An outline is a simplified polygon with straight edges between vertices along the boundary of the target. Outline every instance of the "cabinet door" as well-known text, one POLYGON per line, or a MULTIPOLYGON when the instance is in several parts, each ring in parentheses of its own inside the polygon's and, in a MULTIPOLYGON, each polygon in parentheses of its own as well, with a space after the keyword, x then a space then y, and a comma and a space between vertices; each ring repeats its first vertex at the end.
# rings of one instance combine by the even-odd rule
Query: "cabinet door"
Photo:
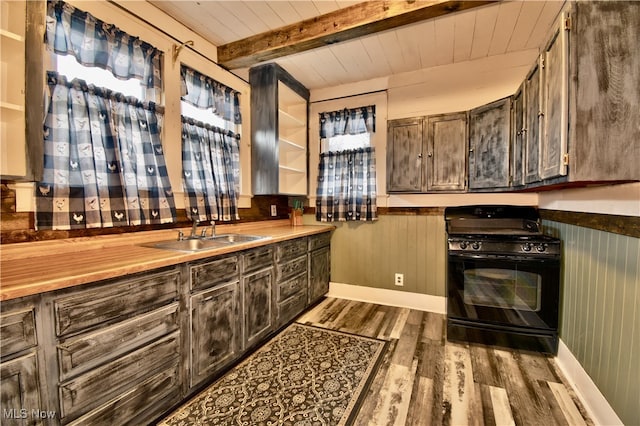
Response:
POLYGON ((542 58, 533 66, 524 83, 524 89, 526 94, 525 101, 525 128, 524 139, 525 147, 524 151, 525 159, 525 173, 524 180, 527 184, 540 181, 539 169, 540 149, 541 115, 540 101, 541 79, 541 69, 540 65, 542 58))
POLYGON ((575 2, 572 16, 570 48, 572 52, 570 62, 572 88, 570 102, 570 116, 574 130, 570 138, 569 178, 574 181, 640 180, 640 168, 637 163, 640 158, 640 114, 638 110, 640 103, 640 8, 640 1, 600 2, 575 2))
POLYGON ((543 79, 544 83, 542 103, 544 115, 540 164, 540 175, 543 180, 566 175, 567 171, 565 163, 565 156, 567 152, 568 118, 568 31, 564 29, 565 22, 563 16, 543 54, 543 79))
POLYGON ((244 316, 243 349, 247 349, 259 341, 270 332, 272 331, 274 318, 273 309, 273 269, 270 268, 242 278, 242 293, 244 316))
POLYGON ((310 252, 309 257, 309 304, 310 304, 316 301, 327 293, 329 289, 330 271, 330 247, 323 247, 323 248, 310 252))
POLYGON ((511 175, 510 179, 511 185, 516 187, 524 185, 524 141, 526 132, 525 129, 525 93, 523 84, 512 98, 512 125, 511 152, 511 175))
POLYGON ((423 183, 423 160, 422 162, 424 144, 423 135, 423 118, 392 120, 388 122, 387 187, 388 192, 418 192, 422 191, 423 183))
POLYGON ((467 135, 467 116, 465 112, 427 117, 427 191, 462 191, 466 190, 468 136, 467 135))
POLYGON ((28 425, 41 424, 41 421, 32 415, 32 409, 44 409, 40 399, 38 378, 36 357, 36 353, 31 353, 13 360, 0 363, 0 381, 2 385, 0 388, 0 404, 2 420, 2 425, 28 425))
POLYGON ((221 367, 236 357, 239 351, 241 327, 239 312, 239 282, 237 281, 191 296, 191 329, 191 383, 192 387, 213 375, 221 367))
POLYGON ((474 189, 490 189, 505 188, 509 186, 509 167, 510 127, 510 98, 505 98, 470 111, 469 120, 470 143, 469 154, 469 188, 474 189))

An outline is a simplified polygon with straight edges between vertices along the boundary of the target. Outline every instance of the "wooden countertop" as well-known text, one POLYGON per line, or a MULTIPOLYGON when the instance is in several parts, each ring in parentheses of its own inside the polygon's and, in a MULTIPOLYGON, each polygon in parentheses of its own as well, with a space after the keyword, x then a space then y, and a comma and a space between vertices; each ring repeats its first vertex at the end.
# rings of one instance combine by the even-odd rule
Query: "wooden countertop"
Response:
MULTIPOLYGON (((290 226, 288 219, 227 225, 216 225, 217 234, 238 233, 266 236, 271 238, 193 253, 186 253, 141 246, 140 244, 176 239, 179 229, 165 230, 81 238, 0 245, 0 301, 37 294, 173 265, 269 244, 294 238, 325 232, 336 227, 325 225, 290 226)), ((182 229, 185 235, 189 235, 190 229, 182 229)))

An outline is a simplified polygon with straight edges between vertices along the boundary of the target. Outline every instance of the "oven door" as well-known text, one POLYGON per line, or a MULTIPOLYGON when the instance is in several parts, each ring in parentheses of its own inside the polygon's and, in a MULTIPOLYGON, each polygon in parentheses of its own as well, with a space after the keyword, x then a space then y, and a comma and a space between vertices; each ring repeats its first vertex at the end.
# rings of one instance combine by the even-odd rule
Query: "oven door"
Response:
POLYGON ((448 253, 448 276, 447 285, 448 289, 447 312, 448 318, 490 325, 498 325, 518 328, 522 327, 546 330, 558 330, 559 278, 560 259, 553 257, 538 257, 530 255, 500 255, 494 254, 448 253))

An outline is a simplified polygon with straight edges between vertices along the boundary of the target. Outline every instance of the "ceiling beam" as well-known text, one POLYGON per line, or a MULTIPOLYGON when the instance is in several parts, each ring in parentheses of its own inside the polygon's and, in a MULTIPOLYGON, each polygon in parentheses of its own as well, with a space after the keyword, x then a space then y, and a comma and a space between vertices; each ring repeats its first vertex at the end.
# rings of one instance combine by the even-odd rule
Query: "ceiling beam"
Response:
POLYGON ((500 1, 501 0, 465 0, 457 1, 441 0, 437 1, 407 0, 405 1, 367 1, 312 18, 220 46, 217 50, 218 64, 228 69, 233 69, 249 67, 257 63, 360 37, 428 19, 444 16, 459 11, 471 9, 500 1))

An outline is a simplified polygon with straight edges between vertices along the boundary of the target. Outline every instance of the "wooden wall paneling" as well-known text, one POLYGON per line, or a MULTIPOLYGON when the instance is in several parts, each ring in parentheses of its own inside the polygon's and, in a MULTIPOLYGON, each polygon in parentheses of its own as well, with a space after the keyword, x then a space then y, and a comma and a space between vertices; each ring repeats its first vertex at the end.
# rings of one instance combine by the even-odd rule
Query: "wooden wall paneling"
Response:
POLYGON ((333 234, 331 259, 332 263, 331 279, 333 282, 441 296, 445 296, 445 261, 446 253, 444 219, 441 215, 383 215, 374 223, 351 223, 339 224, 333 234), (394 276, 396 272, 404 274, 404 287, 394 286, 394 276))
POLYGON ((638 322, 640 302, 640 239, 569 224, 544 220, 543 224, 550 233, 561 238, 563 250, 561 326, 560 337, 591 378, 625 424, 636 424, 640 422, 637 399, 640 389, 640 382, 636 379, 640 374, 640 366, 636 361, 640 355, 640 339, 638 335, 638 322))

